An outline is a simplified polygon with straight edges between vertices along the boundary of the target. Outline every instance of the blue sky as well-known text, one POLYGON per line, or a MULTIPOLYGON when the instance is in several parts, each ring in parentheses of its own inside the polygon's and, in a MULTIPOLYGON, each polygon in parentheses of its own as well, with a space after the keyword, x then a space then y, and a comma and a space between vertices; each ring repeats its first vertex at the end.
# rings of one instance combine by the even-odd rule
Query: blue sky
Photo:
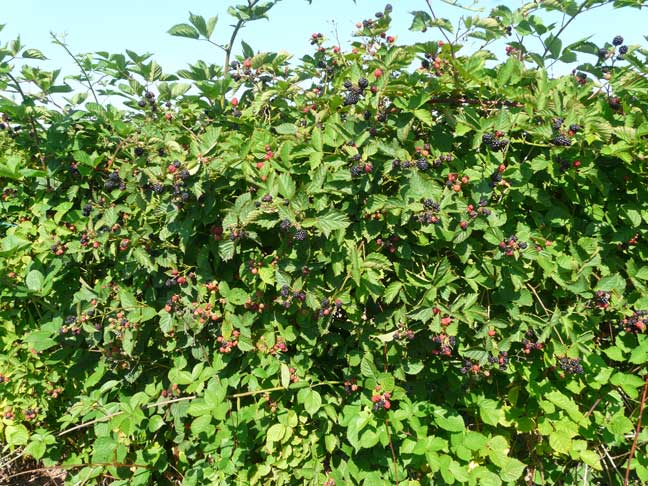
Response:
MULTIPOLYGON (((229 37, 231 20, 226 13, 227 7, 236 3, 230 0, 113 0, 106 2, 66 0, 56 2, 41 0, 23 0, 19 2, 5 2, 0 13, 0 23, 8 24, 0 34, 0 41, 4 42, 20 34, 23 42, 29 46, 41 49, 50 60, 41 66, 47 70, 62 67, 65 74, 76 74, 74 65, 61 48, 51 44, 50 31, 67 34, 66 39, 73 52, 88 52, 100 50, 119 53, 128 48, 139 53, 150 52, 166 71, 174 71, 197 59, 221 64, 223 57, 221 51, 207 43, 170 36, 165 32, 174 24, 186 21, 189 11, 206 17, 219 15, 219 23, 216 29, 216 40, 224 44, 229 37)), ((256 50, 275 51, 284 50, 299 56, 312 51, 308 38, 312 32, 320 32, 333 39, 336 25, 343 48, 347 47, 355 22, 369 17, 384 7, 385 1, 359 0, 355 4, 350 0, 316 0, 310 5, 304 0, 283 0, 270 11, 270 20, 252 23, 240 36, 256 50)), ((566 33, 567 42, 595 33, 594 42, 610 41, 615 34, 623 34, 627 43, 640 43, 648 32, 648 10, 625 9, 619 12, 607 7, 593 11, 571 25, 566 33)), ((411 21, 410 10, 425 10, 425 0, 392 0, 394 23, 393 31, 402 43, 419 40, 440 39, 439 31, 431 30, 426 33, 412 33, 407 30, 411 21)), ((433 0, 437 15, 453 19, 471 13, 437 0, 433 0)), ((479 6, 488 9, 500 3, 515 8, 521 5, 521 1, 481 0, 479 6)), ((497 48, 503 52, 504 44, 497 48)), ((470 0, 460 2, 470 5, 470 0)))

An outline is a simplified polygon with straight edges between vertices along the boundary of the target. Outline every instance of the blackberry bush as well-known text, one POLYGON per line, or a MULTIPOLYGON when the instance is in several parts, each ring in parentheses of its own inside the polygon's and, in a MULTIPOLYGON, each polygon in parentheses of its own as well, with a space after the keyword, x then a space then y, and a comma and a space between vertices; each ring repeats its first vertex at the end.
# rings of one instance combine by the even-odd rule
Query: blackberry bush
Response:
MULTIPOLYGON (((45 54, 12 40, 1 45, 0 156, 0 437, 3 443, 2 482, 27 481, 28 475, 14 475, 12 463, 62 472, 68 485, 373 485, 638 484, 648 482, 648 441, 644 430, 648 364, 648 239, 646 47, 627 49, 621 36, 604 45, 560 39, 575 17, 595 15, 606 2, 538 2, 471 13, 454 35, 432 1, 411 12, 412 45, 401 43, 391 19, 408 13, 387 7, 358 21, 351 45, 338 45, 317 32, 303 41, 310 51, 299 61, 238 42, 251 23, 270 15, 275 2, 250 1, 231 7, 233 31, 195 13, 169 30, 181 42, 208 41, 225 54, 221 62, 194 61, 176 73, 167 72, 149 56, 100 52, 75 57, 84 72, 61 75, 38 64, 45 54), (475 37, 486 46, 476 53, 462 46, 475 37), (578 64, 572 74, 556 76, 562 62, 578 64), (65 92, 68 106, 52 103, 65 92), (559 12, 565 23, 548 21, 559 12)), ((615 6, 643 8, 639 0, 624 0, 615 6)))

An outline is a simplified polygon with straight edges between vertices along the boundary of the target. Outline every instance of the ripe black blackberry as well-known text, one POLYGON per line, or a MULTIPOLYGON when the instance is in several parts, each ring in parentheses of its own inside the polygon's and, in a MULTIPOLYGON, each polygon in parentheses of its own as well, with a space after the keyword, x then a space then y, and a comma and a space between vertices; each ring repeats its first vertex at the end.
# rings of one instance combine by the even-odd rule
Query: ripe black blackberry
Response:
POLYGON ((559 130, 563 124, 564 123, 564 119, 560 117, 558 117, 552 121, 552 128, 555 130, 559 130))
POLYGON ((394 159, 392 162, 392 168, 394 169, 398 169, 400 167, 401 163, 401 161, 397 159, 394 159))
POLYGON ((485 133, 482 137, 482 142, 483 144, 491 146, 496 140, 496 138, 494 134, 490 133, 485 133))
POLYGON ((371 119, 371 112, 370 110, 366 110, 363 115, 366 122, 367 121, 371 119))
POLYGON ((502 175, 498 170, 491 175, 491 180, 493 183, 497 183, 501 182, 502 178, 502 175))
POLYGON ((598 57, 602 59, 604 59, 608 57, 609 53, 608 49, 602 48, 598 50, 598 57))
POLYGON ((557 146, 561 146, 566 147, 571 146, 572 142, 571 141, 567 136, 561 134, 559 135, 558 135, 552 139, 552 143, 557 146))
POLYGON ((307 231, 302 229, 300 229, 296 231, 294 235, 294 239, 298 241, 303 241, 307 239, 308 235, 307 231))
POLYGON ((87 204, 83 207, 82 212, 83 216, 88 216, 91 214, 92 210, 93 209, 91 204, 87 204))
POLYGON ((385 5, 384 10, 387 13, 392 12, 393 8, 391 4, 390 5, 389 3, 385 5))
POLYGON ((157 194, 161 194, 164 190, 164 185, 160 183, 156 183, 152 185, 152 191, 156 193, 157 194))
POLYGON ((357 104, 358 103, 360 98, 358 94, 354 92, 349 92, 346 97, 344 101, 344 106, 353 105, 357 104))
POLYGON ((290 294, 290 289, 288 285, 284 285, 281 287, 280 294, 281 296, 285 298, 287 298, 290 294))
POLYGON ((615 46, 619 46, 624 43, 623 42, 624 40, 622 36, 618 35, 613 38, 612 43, 615 46))
POLYGON ((508 140, 504 139, 496 139, 490 146, 490 148, 494 151, 500 151, 504 149, 509 144, 508 140))
POLYGON ((352 87, 353 86, 351 81, 347 79, 346 81, 345 79, 343 86, 348 90, 350 90, 352 87))
POLYGON ((628 51, 628 46, 624 45, 623 45, 619 47, 619 54, 621 55, 625 55, 628 51))
POLYGON ((358 86, 363 90, 367 88, 369 83, 367 79, 363 77, 361 77, 358 81, 358 86))
POLYGON ((146 106, 146 102, 146 101, 142 100, 138 101, 138 107, 144 108, 146 106))
POLYGON ((429 169, 429 165, 428 161, 424 158, 421 158, 417 160, 416 165, 418 169, 422 171, 426 171, 429 169))
POLYGON ((430 63, 427 59, 423 59, 421 62, 421 67, 424 69, 429 69, 430 67, 430 63))
POLYGON ((134 154, 138 157, 142 156, 144 153, 144 148, 140 147, 136 147, 134 150, 134 154))
POLYGON ((147 91, 145 94, 145 98, 149 99, 153 99, 155 96, 151 91, 147 91))
POLYGON ((362 166, 358 165, 353 165, 350 170, 352 177, 358 177, 362 175, 363 171, 364 171, 362 166))
POLYGON ((292 223, 291 222, 289 219, 285 219, 281 221, 280 225, 280 229, 284 231, 286 231, 292 227, 292 223))
POLYGON ((572 124, 571 126, 570 124, 569 130, 575 133, 576 133, 582 130, 582 128, 580 125, 576 124, 572 124))

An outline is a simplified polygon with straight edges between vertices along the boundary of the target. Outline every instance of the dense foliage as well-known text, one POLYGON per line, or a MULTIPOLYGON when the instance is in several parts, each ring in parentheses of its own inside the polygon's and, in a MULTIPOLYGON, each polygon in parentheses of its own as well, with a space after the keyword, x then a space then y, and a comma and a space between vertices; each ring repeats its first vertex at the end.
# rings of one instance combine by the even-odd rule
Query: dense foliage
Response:
MULTIPOLYGON (((535 1, 515 11, 500 6, 485 16, 465 16, 460 36, 430 8, 414 12, 412 26, 426 41, 403 46, 390 30, 391 6, 358 24, 357 41, 347 50, 314 33, 312 54, 292 63, 287 54, 256 53, 244 42, 242 56, 232 56, 232 45, 240 27, 265 15, 272 5, 252 1, 230 10, 237 23, 229 45, 212 41, 216 20, 193 15, 170 34, 209 41, 225 51, 225 68, 200 61, 172 75, 146 55, 101 53, 75 56, 80 76, 66 80, 18 60, 45 57, 13 40, 1 48, 0 153, 0 431, 7 463, 22 455, 68 470, 68 484, 300 484, 321 485, 546 484, 618 484, 648 481, 648 433, 641 428, 648 358, 648 229, 647 157, 648 153, 648 53, 629 32, 600 46, 586 40, 564 46, 560 36, 574 17, 611 1, 535 1), (580 58, 575 73, 553 78, 547 68, 580 58), (468 38, 483 39, 484 49, 463 53, 461 44, 468 38), (564 14, 562 22, 544 24, 543 15, 564 14)), ((616 1, 615 7, 641 6, 638 1, 616 1)))

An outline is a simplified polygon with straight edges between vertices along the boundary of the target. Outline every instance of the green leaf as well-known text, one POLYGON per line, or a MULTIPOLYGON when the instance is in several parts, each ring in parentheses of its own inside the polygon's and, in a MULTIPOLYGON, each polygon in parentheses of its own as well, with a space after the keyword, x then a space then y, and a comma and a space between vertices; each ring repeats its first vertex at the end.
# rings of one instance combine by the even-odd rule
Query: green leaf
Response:
POLYGON ((500 465, 500 469, 499 474, 502 481, 507 482, 513 482, 518 480, 522 475, 526 467, 526 465, 520 461, 514 458, 508 457, 504 457, 500 465))
POLYGON ((313 390, 309 390, 304 400, 304 408, 308 414, 312 416, 320 409, 322 402, 321 396, 317 391, 313 390))
POLYGON ((297 133, 297 129, 296 125, 288 123, 285 123, 274 127, 276 132, 281 135, 296 135, 297 133))
POLYGON ((346 228, 350 223, 348 216, 338 211, 331 210, 313 219, 307 219, 302 222, 302 227, 315 227, 323 233, 327 238, 332 231, 346 228))
POLYGON ((572 440, 568 433, 562 430, 556 430, 550 434, 549 439, 549 443, 552 448, 557 452, 561 453, 566 454, 570 451, 572 444, 572 440))
POLYGON ((595 289, 595 290, 599 291, 615 291, 621 294, 624 292, 626 285, 625 279, 621 275, 617 274, 613 274, 600 279, 595 289))
POLYGON ((44 278, 43 274, 39 271, 34 269, 29 272, 26 278, 26 284, 28 289, 38 293, 42 290, 44 282, 44 278))
POLYGON ((175 36, 196 39, 200 37, 198 30, 192 26, 185 23, 180 23, 182 24, 177 24, 172 27, 167 31, 170 35, 175 36))
POLYGON ((5 437, 8 445, 15 446, 26 445, 29 439, 29 432, 25 426, 21 424, 16 425, 7 425, 4 432, 5 437))
POLYGON ((271 426, 268 430, 266 436, 266 440, 269 442, 278 442, 282 440, 285 435, 286 431, 286 426, 280 423, 278 423, 271 426))
POLYGON ((31 48, 23 51, 21 55, 23 59, 28 59, 47 60, 47 58, 40 50, 31 48))

